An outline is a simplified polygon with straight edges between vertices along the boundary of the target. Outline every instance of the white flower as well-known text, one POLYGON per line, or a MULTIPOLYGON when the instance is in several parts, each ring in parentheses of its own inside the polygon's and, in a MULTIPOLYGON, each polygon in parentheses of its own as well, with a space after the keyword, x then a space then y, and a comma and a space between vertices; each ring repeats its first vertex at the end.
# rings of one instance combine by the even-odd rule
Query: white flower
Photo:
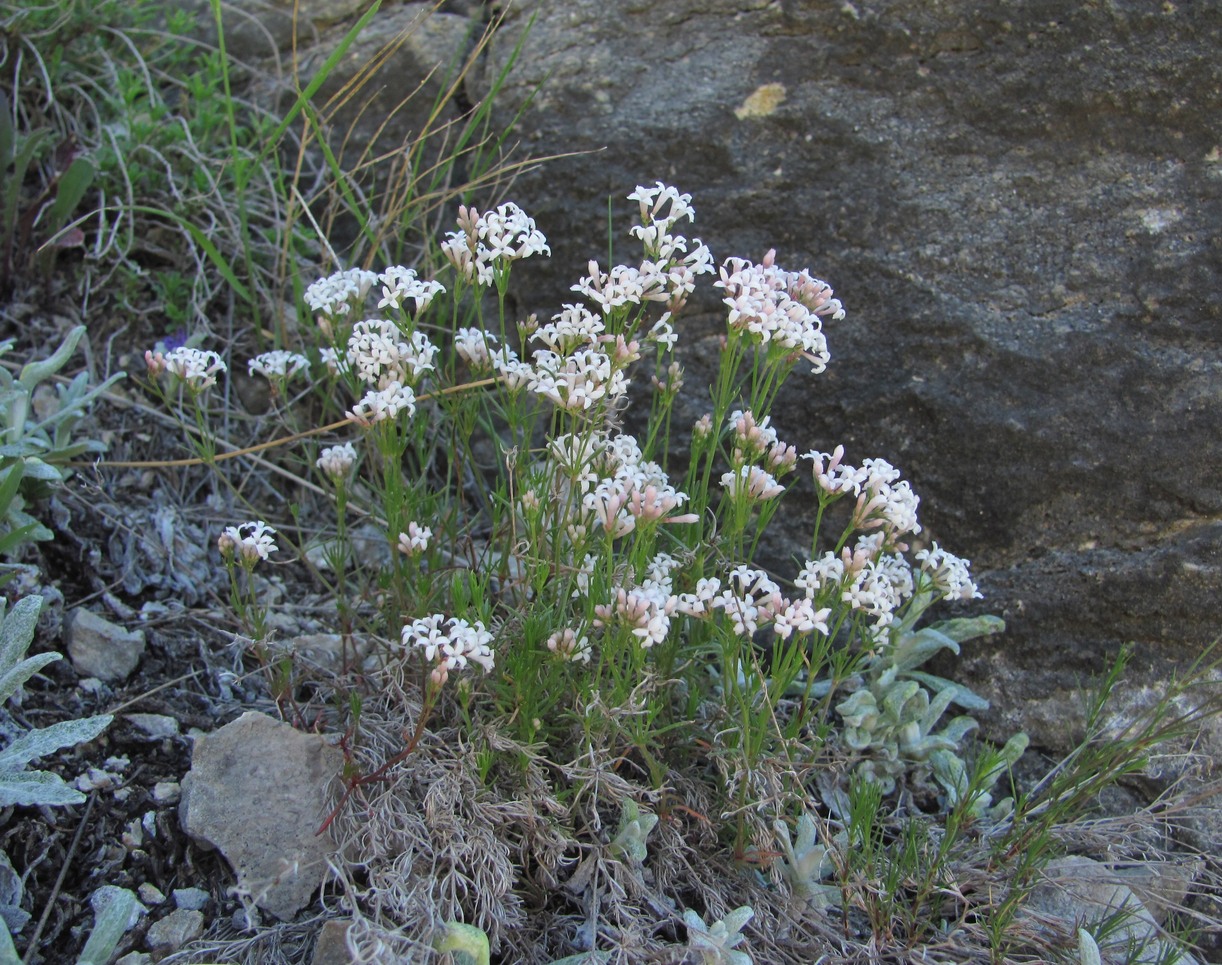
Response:
POLYGON ((775 252, 770 250, 760 266, 740 258, 728 258, 720 270, 720 280, 713 284, 727 292, 723 302, 729 309, 728 322, 731 329, 743 333, 759 345, 776 344, 795 353, 800 353, 813 363, 813 370, 816 374, 823 371, 830 357, 821 327, 821 316, 830 314, 835 319, 843 318, 844 311, 839 301, 831 298, 831 289, 805 272, 791 274, 774 265, 775 252))
POLYGON ((771 474, 756 466, 744 466, 737 472, 725 472, 719 481, 731 498, 743 492, 752 501, 762 502, 780 496, 785 490, 771 474))
POLYGON ((892 539, 908 533, 916 534, 921 531, 917 516, 919 497, 912 491, 909 483, 900 479, 900 472, 883 459, 866 459, 862 466, 861 473, 864 477, 860 484, 861 493, 854 511, 853 526, 863 529, 882 526, 892 539))
POLYGON ((805 590, 805 595, 808 600, 813 600, 825 586, 838 585, 845 575, 845 566, 843 561, 830 552, 826 552, 819 560, 807 560, 794 581, 796 587, 805 590))
POLYGON ((378 276, 373 272, 362 269, 355 268, 338 272, 317 281, 308 286, 304 294, 304 300, 314 312, 331 317, 349 314, 353 307, 361 304, 378 276))
POLYGON ((535 255, 551 253, 545 237, 535 224, 515 203, 499 205, 495 212, 480 213, 477 209, 460 206, 458 223, 462 231, 449 233, 441 245, 443 254, 467 282, 489 286, 494 280, 496 267, 506 267, 510 262, 535 255))
POLYGON ((342 444, 324 448, 316 462, 316 466, 326 475, 334 480, 338 481, 347 475, 356 460, 356 452, 353 444, 349 442, 342 444))
POLYGON ((638 305, 647 300, 666 301, 669 296, 661 287, 662 277, 656 276, 647 284, 638 269, 623 265, 613 266, 608 273, 602 274, 596 261, 589 261, 588 266, 589 274, 571 288, 598 305, 606 315, 616 309, 629 304, 638 305))
POLYGON ((415 300, 415 314, 422 312, 437 294, 443 293, 445 289, 441 284, 433 280, 425 280, 418 278, 416 272, 412 269, 400 266, 393 266, 386 269, 377 279, 382 285, 382 297, 378 304, 379 309, 391 307, 399 311, 404 300, 415 300))
POLYGON ((494 667, 494 654, 490 646, 494 638, 479 620, 471 624, 460 618, 450 618, 448 631, 442 632, 441 625, 446 619, 443 614, 433 614, 404 626, 401 632, 401 643, 404 648, 416 647, 422 649, 427 662, 437 661, 430 678, 437 684, 443 684, 451 671, 464 669, 469 662, 479 664, 486 673, 494 667))
POLYGON ((549 399, 557 406, 571 412, 583 412, 604 399, 617 400, 626 394, 628 383, 622 371, 613 367, 610 357, 604 353, 582 348, 570 355, 562 356, 549 350, 539 350, 534 353, 535 365, 532 379, 529 385, 530 390, 549 399))
POLYGON ((425 551, 433 534, 430 528, 421 526, 415 522, 409 522, 407 531, 399 533, 398 542, 398 548, 401 553, 410 556, 416 555, 425 551))
POLYGON ((488 248, 489 256, 494 260, 504 259, 516 260, 540 254, 552 254, 543 233, 537 229, 535 222, 516 204, 511 202, 499 205, 495 212, 485 212, 477 227, 478 236, 488 248))
POLYGON ((567 628, 562 631, 558 631, 550 635, 547 641, 547 646, 550 651, 560 657, 571 662, 590 663, 592 649, 588 639, 585 635, 579 636, 576 631, 567 628))
POLYGON ((668 229, 682 219, 694 221, 694 211, 691 206, 692 195, 681 193, 675 188, 658 181, 653 188, 637 186, 634 192, 628 196, 628 200, 639 201, 641 226, 655 226, 668 229))
POLYGON ((858 493, 866 475, 863 471, 841 462, 844 454, 844 447, 839 445, 830 454, 812 450, 800 457, 812 461, 812 475, 816 484, 829 495, 843 494, 849 492, 858 493))
POLYGON ((348 418, 364 426, 396 417, 400 411, 407 409, 409 417, 415 414, 415 396, 410 387, 401 385, 397 382, 393 382, 382 390, 370 390, 362 400, 347 413, 348 418))
POLYGON ((283 350, 276 350, 263 353, 249 360, 248 369, 250 375, 261 375, 270 379, 288 379, 300 372, 307 370, 309 365, 308 359, 304 355, 283 350))
POLYGON ((934 587, 944 599, 955 600, 965 600, 983 597, 970 576, 970 562, 940 548, 934 541, 929 549, 919 551, 914 555, 922 570, 930 577, 934 587))
POLYGON ((188 384, 193 391, 200 391, 216 384, 216 373, 227 371, 227 366, 216 352, 181 346, 164 355, 164 369, 188 384))
POLYGON ((602 318, 593 314, 582 305, 564 304, 562 312, 553 316, 551 322, 537 328, 531 337, 532 341, 542 345, 553 352, 562 355, 580 348, 591 348, 596 345, 606 329, 602 318))
POLYGON ((230 559, 236 556, 246 567, 251 567, 260 560, 267 560, 270 553, 275 552, 278 548, 272 536, 276 531, 262 521, 252 521, 236 526, 226 527, 218 541, 218 548, 224 558, 230 559))
POLYGON ((495 335, 482 329, 470 327, 460 328, 455 332, 453 344, 456 352, 475 372, 489 371, 493 366, 492 351, 498 340, 495 335))
POLYGON ((426 372, 434 370, 433 360, 438 351, 423 332, 417 331, 405 336, 391 320, 371 318, 356 323, 348 340, 347 357, 358 377, 370 385, 383 388, 394 382, 413 386, 426 372))

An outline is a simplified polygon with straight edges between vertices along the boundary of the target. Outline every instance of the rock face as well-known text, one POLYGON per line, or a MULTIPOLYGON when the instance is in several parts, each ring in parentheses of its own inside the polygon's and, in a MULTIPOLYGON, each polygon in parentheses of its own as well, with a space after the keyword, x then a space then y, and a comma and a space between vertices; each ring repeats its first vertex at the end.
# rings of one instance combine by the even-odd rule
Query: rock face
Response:
MULTIPOLYGON (((808 268, 831 283, 850 314, 826 328, 833 359, 825 376, 793 378, 773 415, 781 436, 802 450, 845 444, 850 462, 881 455, 900 468, 921 496, 925 536, 972 560, 986 599, 977 609, 1004 615, 1009 632, 967 650, 953 673, 993 701, 992 737, 1025 727, 1037 743, 1061 751, 1074 739, 1081 685, 1127 640, 1137 643, 1132 680, 1153 689, 1218 634, 1216 600, 1222 598, 1222 476, 1216 430, 1222 419, 1221 305, 1222 144, 1207 112, 1222 91, 1222 7, 1179 3, 1113 2, 801 2, 519 0, 510 5, 468 94, 476 101, 516 51, 517 63, 493 110, 497 130, 522 110, 516 132, 532 155, 587 151, 518 175, 510 193, 547 232, 555 256, 549 266, 522 268, 530 295, 517 309, 555 313, 591 257, 606 259, 606 201, 661 178, 695 195, 698 234, 717 256, 761 257, 772 246, 786 269, 808 268)), ((445 4, 436 54, 413 40, 395 85, 405 91, 452 54, 480 5, 445 4)), ((715 361, 716 340, 706 336, 683 355, 693 406, 703 395, 698 376, 715 361)), ((630 259, 636 250, 624 235, 631 209, 620 200, 616 249, 630 259)), ((384 10, 375 24, 398 25, 422 4, 384 10)), ((316 30, 352 10, 311 6, 316 30)), ((769 551, 781 558, 800 546, 778 533, 769 551)), ((810 499, 808 490, 790 493, 788 512, 810 499)), ((713 319, 718 303, 708 287, 703 306, 713 319)), ((322 37, 320 50, 343 34, 343 25, 322 37)))
POLYGON ((335 849, 330 834, 315 834, 326 813, 327 787, 342 766, 342 753, 315 735, 305 734, 261 714, 251 711, 213 733, 196 738, 191 770, 184 780, 179 815, 184 831, 201 842, 219 849, 237 872, 238 886, 250 894, 257 905, 282 920, 288 920, 310 902, 325 877, 327 856, 335 849))
MULTIPOLYGON (((553 276, 531 275, 537 299, 522 308, 554 312, 590 256, 605 259, 605 200, 661 178, 693 194, 699 235, 717 256, 759 257, 772 246, 786 269, 808 268, 834 285, 849 317, 825 326, 833 358, 825 376, 793 378, 773 415, 782 436, 802 450, 845 444, 850 462, 878 454, 902 469, 921 497, 925 535, 972 560, 986 597, 978 608, 1007 618, 1008 633, 968 649, 954 673, 993 700, 995 737, 1022 725, 1043 745, 1061 750, 1073 736, 1080 687, 1127 640, 1138 644, 1130 677, 1155 686, 1216 636, 1222 585, 1222 477, 1217 428, 1222 422, 1222 306, 1219 300, 1222 145, 1206 111, 1222 90, 1222 8, 1150 3, 909 3, 683 2, 609 5, 591 0, 529 0, 511 6, 488 69, 494 73, 537 13, 498 111, 505 119, 542 83, 517 129, 531 152, 594 151, 519 177, 511 194, 550 236, 553 276)), ((619 201, 617 251, 636 253, 624 235, 631 206, 619 201)))

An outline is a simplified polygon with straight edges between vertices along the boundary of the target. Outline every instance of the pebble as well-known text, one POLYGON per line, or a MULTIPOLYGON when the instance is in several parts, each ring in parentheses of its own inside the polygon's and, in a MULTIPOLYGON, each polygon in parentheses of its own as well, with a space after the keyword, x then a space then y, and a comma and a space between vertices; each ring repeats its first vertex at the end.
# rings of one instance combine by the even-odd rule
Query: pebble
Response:
POLYGON ((180 799, 181 793, 181 785, 177 782, 170 781, 166 782, 158 782, 153 786, 152 795, 154 802, 160 805, 167 805, 175 803, 180 799))
POLYGON ((125 715, 126 719, 145 735, 149 740, 157 740, 175 737, 179 734, 179 722, 173 717, 166 715, 146 713, 133 713, 125 715))
POLYGON ((202 935, 204 919, 201 911, 178 909, 156 922, 147 930, 146 941, 148 946, 152 951, 171 952, 202 935))
POLYGON ((210 899, 210 894, 205 890, 195 887, 179 889, 174 889, 172 894, 176 905, 179 909, 202 911, 205 906, 210 899))
POLYGON ((137 890, 137 894, 140 900, 147 905, 159 905, 165 902, 165 895, 160 890, 150 883, 147 882, 140 885, 137 890))

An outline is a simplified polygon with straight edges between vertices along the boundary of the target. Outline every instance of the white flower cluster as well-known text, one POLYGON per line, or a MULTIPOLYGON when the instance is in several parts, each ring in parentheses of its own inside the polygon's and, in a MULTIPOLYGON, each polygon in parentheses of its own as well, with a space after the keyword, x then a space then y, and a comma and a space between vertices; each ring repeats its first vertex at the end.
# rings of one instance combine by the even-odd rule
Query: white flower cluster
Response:
POLYGON ((621 367, 616 366, 606 353, 585 347, 564 356, 545 349, 534 352, 534 365, 528 386, 531 391, 549 400, 558 407, 570 412, 585 412, 594 405, 605 400, 613 403, 626 395, 629 384, 621 367))
POLYGON ((550 634, 547 643, 548 649, 559 657, 568 661, 588 664, 591 658, 592 650, 588 637, 582 635, 570 628, 550 634))
POLYGON ((353 444, 350 442, 325 448, 321 451, 315 465, 326 475, 337 482, 343 479, 351 469, 356 459, 356 452, 353 444))
POLYGON ((724 610, 736 634, 750 639, 761 626, 770 625, 777 636, 787 640, 793 633, 829 632, 827 622, 831 608, 815 609, 810 596, 791 601, 783 596, 778 585, 764 571, 739 564, 730 571, 726 588, 709 601, 709 607, 724 610))
POLYGON ((407 336, 391 320, 371 318, 356 323, 348 340, 347 360, 358 377, 367 384, 383 390, 393 383, 414 386, 425 373, 434 370, 433 360, 438 351, 423 332, 416 331, 407 336))
POLYGON ((898 554, 883 552, 883 533, 860 536, 852 549, 845 547, 838 556, 830 552, 815 560, 807 560, 795 581, 795 586, 803 589, 807 598, 813 600, 830 588, 843 603, 873 619, 876 638, 880 639, 893 622, 895 612, 915 591, 910 565, 898 554))
POLYGON ((396 419, 400 411, 407 410, 409 417, 415 415, 415 395, 410 387, 401 385, 397 382, 393 382, 382 389, 372 389, 346 414, 350 420, 366 427, 379 422, 396 419))
POLYGON ((853 515, 853 525, 859 529, 882 528, 889 541, 897 541, 906 534, 918 534, 921 530, 917 515, 919 499, 906 480, 901 480, 899 471, 884 459, 866 459, 859 468, 842 462, 844 451, 841 445, 830 454, 811 450, 801 457, 811 461, 813 478, 817 486, 829 495, 840 496, 851 492, 859 497, 853 515))
POLYGON ((362 305, 370 289, 379 278, 376 273, 364 269, 354 268, 335 273, 308 286, 304 294, 304 301, 314 312, 329 318, 348 315, 354 308, 362 305))
POLYGON ((382 285, 382 297, 378 304, 379 309, 390 307, 400 311, 403 301, 415 301, 415 311, 417 315, 425 309, 437 295, 445 292, 445 288, 437 281, 420 279, 414 269, 398 266, 392 266, 376 277, 382 285))
POLYGON ((258 561, 268 559, 270 553, 275 552, 278 548, 271 535, 277 531, 262 521, 254 521, 235 526, 230 526, 225 528, 218 540, 218 548, 223 558, 229 560, 236 558, 247 568, 251 568, 258 561))
POLYGON ((165 354, 146 352, 146 361, 151 376, 155 377, 165 370, 186 383, 191 390, 197 392, 215 385, 217 373, 228 371, 226 364, 215 351, 180 346, 165 354))
POLYGON ((982 598, 981 594, 970 576, 970 562, 954 555, 940 548, 937 543, 933 542, 930 549, 920 550, 914 555, 920 567, 931 579, 935 590, 944 600, 966 600, 982 598))
POLYGON ((632 532, 639 523, 658 521, 669 523, 688 523, 697 520, 693 515, 670 515, 688 501, 687 495, 675 489, 659 464, 645 459, 634 436, 618 435, 612 438, 595 434, 584 436, 564 435, 552 440, 548 447, 548 455, 555 463, 558 470, 581 495, 581 506, 585 515, 580 524, 583 529, 593 526, 617 538, 632 532))
POLYGON ((538 230, 533 219, 514 203, 505 203, 494 211, 481 213, 475 208, 460 207, 458 222, 461 231, 448 233, 441 246, 444 255, 467 282, 489 286, 494 281, 496 269, 505 267, 511 262, 535 255, 551 253, 544 234, 538 230))
POLYGON ((642 648, 648 649, 665 641, 671 626, 671 615, 676 612, 679 600, 672 592, 671 572, 679 566, 678 562, 667 554, 659 553, 649 564, 646 579, 638 585, 617 589, 611 602, 595 605, 593 625, 600 628, 616 625, 628 626, 642 648))
POLYGON ((673 329, 669 325, 669 316, 681 308, 693 290, 697 275, 714 271, 710 250, 697 239, 689 245, 688 239, 671 231, 683 219, 695 220, 690 197, 659 181, 654 188, 639 186, 628 198, 639 202, 642 222, 631 227, 630 234, 642 241, 646 256, 638 266, 616 265, 603 272, 596 261, 589 262, 587 273, 571 290, 581 294, 608 316, 626 306, 642 306, 649 301, 666 305, 667 313, 650 334, 669 349, 674 343, 673 329))
POLYGON ((728 425, 733 434, 733 447, 731 453, 731 463, 736 466, 742 466, 757 460, 762 460, 769 471, 781 475, 789 472, 796 466, 797 458, 796 449, 781 442, 775 430, 770 425, 770 416, 765 416, 761 422, 757 422, 752 411, 735 410, 728 418, 728 425))
POLYGON ((775 251, 769 251, 760 266, 740 258, 728 258, 720 270, 720 279, 713 284, 726 292, 723 302, 729 309, 728 322, 732 330, 744 333, 759 345, 778 345, 793 353, 800 353, 812 362, 815 374, 825 369, 830 357, 821 327, 821 316, 828 315, 837 320, 844 317, 844 310, 840 302, 832 297, 832 288, 805 272, 787 272, 774 264, 775 251))
POLYGON ((275 350, 260 354, 249 360, 248 369, 250 375, 261 375, 269 379, 286 380, 300 372, 308 370, 309 360, 302 354, 283 350, 275 350))
POLYGON ((427 549, 433 534, 431 528, 422 526, 413 521, 408 524, 407 532, 399 532, 398 543, 398 550, 405 555, 410 556, 418 555, 427 549))
POLYGON ((472 623, 457 617, 449 618, 447 630, 441 626, 448 621, 444 614, 433 614, 403 626, 401 633, 401 643, 404 648, 418 647, 422 650, 427 661, 436 663, 429 677, 439 687, 446 682, 450 672, 464 669, 469 662, 479 664, 486 673, 494 667, 494 654, 491 648, 493 637, 479 620, 472 623))
POLYGON ((741 494, 750 502, 763 502, 780 496, 785 490, 770 473, 757 466, 742 466, 737 472, 731 471, 724 473, 720 479, 720 483, 732 500, 741 494))

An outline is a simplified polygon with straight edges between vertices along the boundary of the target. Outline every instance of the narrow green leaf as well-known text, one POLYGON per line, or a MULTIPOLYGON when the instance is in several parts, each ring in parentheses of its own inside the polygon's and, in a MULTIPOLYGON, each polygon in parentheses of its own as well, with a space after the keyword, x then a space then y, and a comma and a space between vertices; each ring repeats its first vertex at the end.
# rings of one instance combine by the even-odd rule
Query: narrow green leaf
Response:
POLYGON ((255 165, 262 162, 270 151, 274 150, 289 127, 303 108, 321 87, 337 64, 341 61, 350 46, 369 23, 373 20, 381 6, 381 0, 375 0, 354 26, 347 33, 298 97, 267 141, 259 154, 254 160, 255 165))
POLYGON ((202 230, 184 218, 166 209, 142 205, 125 206, 125 210, 161 217, 174 222, 189 233, 195 243, 199 245, 214 266, 238 296, 248 303, 254 303, 254 298, 249 290, 235 275, 227 259, 223 257, 215 245, 202 230))
POLYGON ((53 231, 58 231, 80 203, 96 175, 96 167, 87 157, 76 157, 59 180, 57 194, 48 214, 48 224, 53 231))

